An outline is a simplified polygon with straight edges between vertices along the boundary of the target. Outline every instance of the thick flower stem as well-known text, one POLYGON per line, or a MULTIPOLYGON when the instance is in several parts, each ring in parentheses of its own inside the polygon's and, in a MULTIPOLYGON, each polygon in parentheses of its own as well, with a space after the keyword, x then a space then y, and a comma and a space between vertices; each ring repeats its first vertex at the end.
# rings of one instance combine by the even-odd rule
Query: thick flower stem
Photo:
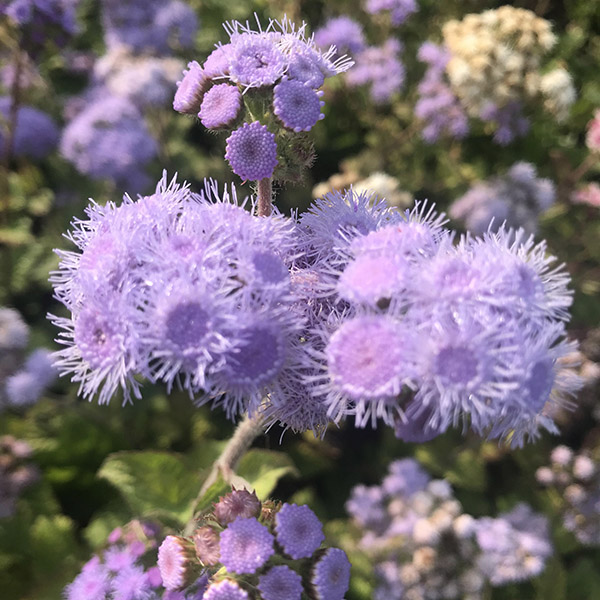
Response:
POLYGON ((254 441, 263 431, 263 419, 259 414, 252 417, 245 416, 237 427, 233 435, 218 458, 213 465, 210 473, 204 482, 197 498, 201 498, 204 494, 217 480, 220 474, 227 483, 236 483, 235 469, 243 456, 249 449, 254 441))
POLYGON ((257 181, 257 194, 258 198, 257 209, 257 216, 269 216, 272 211, 272 183, 270 178, 265 178, 257 181))

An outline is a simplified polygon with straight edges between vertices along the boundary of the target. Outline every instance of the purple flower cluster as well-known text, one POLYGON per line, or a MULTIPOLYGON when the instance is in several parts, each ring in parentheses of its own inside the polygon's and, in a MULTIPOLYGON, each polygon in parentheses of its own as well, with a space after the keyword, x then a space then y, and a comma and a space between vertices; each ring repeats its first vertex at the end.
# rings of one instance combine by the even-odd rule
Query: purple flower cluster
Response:
POLYGON ((9 0, 0 4, 0 15, 4 14, 22 31, 23 45, 33 54, 49 41, 63 47, 70 37, 77 32, 76 16, 75 11, 79 0, 9 0))
POLYGON ((149 180, 143 168, 157 155, 157 144, 150 134, 138 109, 127 99, 96 91, 97 98, 83 108, 64 129, 60 144, 60 153, 82 173, 94 179, 108 179, 118 186, 134 191, 142 191, 147 188, 149 180))
POLYGON ((452 233, 443 227, 444 219, 424 204, 404 214, 385 210, 379 203, 369 208, 369 199, 349 193, 328 195, 301 217, 300 223, 307 237, 305 245, 313 256, 311 268, 321 282, 319 316, 312 319, 318 340, 312 352, 315 374, 305 376, 315 396, 322 398, 333 421, 352 415, 358 428, 381 420, 397 429, 398 436, 424 435, 431 437, 461 423, 482 435, 506 439, 514 445, 521 445, 525 438, 537 437, 540 428, 555 429, 545 409, 579 387, 579 381, 559 373, 557 360, 573 348, 563 340, 571 295, 567 288, 568 276, 547 254, 545 243, 537 244, 521 230, 488 231, 482 238, 465 237, 455 246, 452 233), (326 310, 322 308, 323 299, 332 302, 326 310))
POLYGON ((365 48, 366 44, 362 26, 358 22, 347 16, 343 15, 335 18, 331 18, 320 28, 315 31, 314 38, 316 44, 323 49, 335 46, 337 53, 341 55, 348 54, 353 56, 360 52, 365 48))
POLYGON ((494 519, 486 517, 477 519, 465 513, 446 480, 432 480, 413 458, 391 462, 388 474, 379 486, 356 485, 345 507, 362 533, 358 547, 374 559, 374 569, 378 584, 373 597, 377 600, 403 600, 407 598, 484 598, 488 585, 497 586, 513 581, 528 579, 539 574, 552 553, 547 520, 524 505, 518 505, 511 511, 494 519))
POLYGON ((556 446, 551 455, 551 465, 537 470, 536 477, 540 484, 552 488, 558 492, 557 496, 560 500, 560 506, 564 527, 575 535, 579 542, 586 545, 600 546, 600 465, 592 452, 586 450, 576 453, 566 446, 556 446))
MULTIPOLYGON (((60 134, 57 126, 53 119, 44 112, 29 106, 20 106, 17 112, 16 124, 14 134, 12 151, 15 156, 31 158, 37 160, 43 159, 54 150, 58 143, 60 134)), ((10 113, 11 100, 7 97, 0 97, 0 120, 7 120, 10 113)), ((0 155, 4 155, 6 140, 4 127, 0 127, 0 155)))
POLYGON ((71 312, 70 318, 54 319, 61 329, 60 340, 65 345, 57 364, 63 373, 71 373, 85 398, 98 394, 100 403, 106 403, 120 386, 127 397, 140 394, 136 375, 185 389, 199 403, 210 401, 223 405, 229 416, 258 409, 265 394, 270 393, 272 403, 284 402, 284 392, 279 389, 279 380, 295 369, 304 351, 300 346, 301 315, 289 315, 296 298, 291 289, 289 267, 295 255, 294 223, 278 215, 256 220, 237 201, 235 189, 219 198, 216 184, 208 182, 200 195, 193 194, 187 189, 163 178, 153 195, 103 207, 93 204, 87 210, 88 220, 74 222, 70 237, 78 251, 60 252, 60 269, 52 275, 56 295, 71 312))
POLYGON ((522 227, 529 235, 537 232, 539 216, 551 207, 555 200, 555 187, 551 180, 537 177, 536 169, 531 163, 518 162, 511 167, 505 175, 474 184, 463 196, 454 201, 449 212, 452 218, 463 220, 468 230, 475 234, 483 234, 491 225, 496 231, 504 224, 510 227, 522 227))
POLYGON ((313 147, 304 139, 296 135, 310 130, 323 116, 320 89, 326 79, 346 70, 353 64, 345 55, 334 60, 337 51, 333 46, 323 53, 318 49, 312 37, 307 37, 305 23, 298 28, 285 18, 282 22, 270 21, 265 30, 258 23, 258 31, 236 21, 224 24, 231 41, 215 49, 201 66, 196 60, 189 63, 175 95, 173 106, 179 112, 198 115, 208 129, 228 131, 226 157, 233 171, 243 179, 257 180, 275 177, 283 181, 295 176, 311 161, 313 147))
POLYGON ((366 0, 366 11, 371 14, 376 14, 384 11, 389 12, 392 24, 396 26, 402 25, 410 16, 418 11, 418 6, 416 0, 366 0))
POLYGON ((183 0, 170 0, 166 2, 159 0, 138 0, 127 2, 116 0, 102 0, 102 17, 106 43, 109 48, 125 46, 136 52, 157 52, 163 55, 177 49, 192 47, 199 25, 195 11, 183 0))
POLYGON ((186 591, 188 587, 203 571, 209 582, 202 600, 300 600, 305 594, 320 600, 342 600, 349 586, 350 564, 344 552, 337 548, 320 549, 324 538, 321 523, 309 507, 269 501, 261 503, 255 495, 244 490, 237 490, 228 494, 216 503, 212 512, 204 515, 198 522, 198 526, 191 538, 170 535, 166 537, 158 551, 158 564, 164 587, 173 592, 186 591))
POLYGON ((328 422, 353 417, 358 428, 383 421, 405 440, 431 438, 460 423, 485 436, 506 439, 516 446, 554 426, 548 410, 578 388, 578 379, 559 371, 556 360, 573 349, 564 339, 571 297, 568 274, 547 255, 545 243, 536 244, 521 230, 488 231, 482 238, 465 237, 455 246, 452 232, 444 228, 444 217, 422 204, 403 214, 366 194, 334 192, 317 201, 299 220, 278 215, 255 219, 238 204, 234 191, 219 198, 216 184, 208 183, 200 196, 163 178, 154 195, 103 207, 93 204, 87 209, 88 220, 75 221, 69 237, 78 251, 59 251, 60 267, 52 276, 56 296, 71 312, 70 318, 55 318, 64 348, 58 355, 58 368, 80 384, 81 395, 105 403, 122 387, 126 400, 140 394, 140 377, 187 390, 197 404, 222 405, 229 416, 261 410, 269 423, 280 422, 285 428, 323 432, 328 422))
POLYGON ((160 571, 156 564, 157 549, 160 531, 159 527, 152 523, 133 521, 124 527, 115 529, 108 537, 106 548, 87 562, 73 581, 64 590, 65 600, 202 600, 207 578, 200 576, 190 583, 185 593, 164 590, 160 571))
POLYGON ((394 94, 401 90, 405 79, 405 71, 404 66, 400 59, 400 54, 402 50, 402 44, 394 38, 390 38, 382 46, 369 46, 356 55, 356 66, 346 75, 346 82, 351 86, 357 86, 368 85, 371 98, 375 104, 388 103, 394 94))
POLYGON ((13 515, 16 509, 16 503, 23 490, 37 481, 40 475, 37 467, 28 462, 32 454, 32 449, 25 441, 15 439, 13 436, 5 435, 0 438, 0 519, 13 515))
POLYGON ((445 135, 460 139, 464 138, 469 131, 467 115, 445 78, 445 69, 450 56, 449 52, 443 47, 426 41, 419 49, 418 59, 428 65, 426 72, 418 87, 419 98, 415 105, 415 114, 424 124, 421 137, 428 143, 433 143, 445 135))

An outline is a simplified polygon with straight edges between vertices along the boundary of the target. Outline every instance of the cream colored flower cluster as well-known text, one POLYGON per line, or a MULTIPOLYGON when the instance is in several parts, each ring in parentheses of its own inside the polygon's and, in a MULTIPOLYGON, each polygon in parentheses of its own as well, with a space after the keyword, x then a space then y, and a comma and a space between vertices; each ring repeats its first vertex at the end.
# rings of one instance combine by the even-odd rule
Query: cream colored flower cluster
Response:
POLYGON ((491 104, 502 107, 512 102, 520 102, 541 98, 545 108, 559 119, 566 117, 568 109, 575 97, 570 75, 560 67, 545 74, 541 72, 544 56, 556 43, 556 36, 552 33, 550 21, 537 17, 532 11, 510 6, 503 6, 494 10, 488 10, 480 14, 468 14, 461 20, 451 20, 443 26, 444 43, 452 55, 447 66, 447 73, 453 89, 470 115, 478 117, 483 108, 491 104))

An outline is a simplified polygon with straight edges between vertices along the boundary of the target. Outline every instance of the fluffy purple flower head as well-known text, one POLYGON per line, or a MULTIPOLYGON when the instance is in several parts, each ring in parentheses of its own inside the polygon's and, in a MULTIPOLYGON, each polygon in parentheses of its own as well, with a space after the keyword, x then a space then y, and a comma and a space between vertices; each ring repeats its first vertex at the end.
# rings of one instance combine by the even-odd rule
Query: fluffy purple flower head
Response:
POLYGON ((113 579, 111 584, 114 600, 153 600, 154 592, 143 567, 139 566, 130 566, 117 573, 113 579))
POLYGON ((257 120, 250 124, 246 123, 232 133, 227 139, 226 152, 225 157, 228 161, 234 173, 244 180, 258 180, 272 177, 275 168, 278 164, 277 153, 277 145, 274 134, 270 133, 266 126, 262 125, 257 120))
POLYGON ((277 513, 275 519, 275 529, 278 543, 286 554, 295 560, 311 557, 325 539, 320 521, 311 509, 306 505, 298 505, 285 503, 277 513))
POLYGON ((347 247, 350 240, 375 230, 384 225, 398 222, 402 220, 402 215, 391 209, 384 200, 378 199, 375 195, 364 193, 357 194, 352 189, 341 192, 337 191, 326 194, 323 198, 316 200, 300 218, 300 227, 306 238, 305 242, 307 255, 325 258, 332 256, 334 250, 343 247, 347 247))
POLYGON ((53 365, 52 353, 46 349, 38 348, 31 353, 27 358, 24 364, 24 370, 30 373, 37 378, 41 385, 45 387, 51 383, 57 377, 57 372, 53 365))
POLYGON ((227 75, 229 75, 230 56, 233 48, 231 44, 218 45, 215 50, 213 50, 206 60, 203 67, 206 74, 209 78, 215 78, 227 75))
POLYGON ((249 573, 254 573, 265 564, 274 552, 274 538, 265 526, 261 524, 254 518, 243 518, 239 517, 229 525, 220 535, 220 559, 223 565, 231 572, 240 574, 249 573))
POLYGON ((260 576, 259 581, 258 588, 264 600, 300 600, 303 590, 302 581, 302 577, 286 565, 272 567, 266 574, 260 576))
POLYGON ((295 52, 290 58, 286 77, 292 80, 301 82, 309 86, 315 90, 321 87, 324 83, 325 77, 318 58, 311 52, 306 50, 295 52))
POLYGON ((235 120, 239 114, 242 102, 241 93, 237 87, 224 83, 212 87, 204 96, 202 102, 198 115, 203 125, 209 129, 215 129, 223 127, 229 127, 235 120))
POLYGON ((418 6, 416 0, 367 0, 366 7, 366 11, 371 14, 376 14, 383 11, 389 11, 392 24, 398 26, 404 23, 410 15, 418 11, 418 6))
POLYGON ((345 506, 348 513, 358 522, 361 527, 379 529, 383 528, 387 525, 389 520, 384 502, 385 498, 383 490, 380 486, 370 486, 358 485, 353 488, 350 497, 345 506))
POLYGON ((328 373, 331 388, 326 399, 329 408, 329 412, 336 420, 355 410, 357 427, 364 427, 369 421, 375 422, 379 416, 389 423, 396 406, 394 399, 399 393, 412 374, 409 339, 405 333, 406 329, 393 319, 384 315, 361 315, 343 322, 331 337, 326 350, 328 373))
POLYGON ((402 88, 405 78, 405 70, 399 56, 403 47, 397 39, 389 38, 381 47, 368 47, 357 55, 356 64, 346 77, 347 84, 351 86, 369 85, 371 98, 377 104, 387 103, 394 94, 402 88))
POLYGON ((345 15, 333 18, 331 18, 320 28, 315 31, 314 38, 316 44, 320 47, 325 49, 331 46, 335 46, 338 54, 342 55, 347 53, 353 55, 358 53, 364 49, 365 45, 365 39, 362 27, 358 22, 345 15))
POLYGON ((173 103, 173 108, 180 113, 191 114, 196 114, 200 109, 203 97, 205 93, 211 84, 210 78, 208 77, 206 72, 195 60, 188 64, 188 69, 183 71, 184 75, 182 80, 177 83, 177 89, 173 103))
POLYGON ((275 113, 285 126, 295 132, 308 131, 320 120, 324 118, 321 109, 324 104, 320 99, 320 94, 307 85, 299 81, 284 79, 274 87, 273 105, 275 113))
POLYGON ((246 87, 261 87, 273 85, 284 73, 287 67, 286 58, 283 53, 278 47, 277 43, 278 39, 277 34, 271 33, 242 33, 232 38, 232 46, 230 58, 230 77, 232 81, 246 87))
POLYGON ((249 600, 248 593, 238 585, 235 581, 226 579, 219 582, 210 584, 202 597, 202 600, 249 600))
MULTIPOLYGON (((12 152, 15 156, 24 157, 40 160, 44 158, 54 150, 58 143, 59 137, 59 130, 55 122, 45 113, 35 108, 27 106, 20 106, 17 112, 16 125, 14 133, 12 152)), ((9 98, 0 96, 0 118, 8 119, 11 103, 9 98)), ((0 131, 0 154, 4 154, 6 141, 4 126, 0 131)))
POLYGON ((311 585, 314 591, 317 600, 342 600, 349 587, 351 565, 344 551, 337 548, 329 548, 313 567, 311 578, 311 585))
POLYGON ((81 572, 65 589, 65 596, 66 600, 105 600, 112 590, 108 569, 97 561, 94 565, 90 565, 81 572))

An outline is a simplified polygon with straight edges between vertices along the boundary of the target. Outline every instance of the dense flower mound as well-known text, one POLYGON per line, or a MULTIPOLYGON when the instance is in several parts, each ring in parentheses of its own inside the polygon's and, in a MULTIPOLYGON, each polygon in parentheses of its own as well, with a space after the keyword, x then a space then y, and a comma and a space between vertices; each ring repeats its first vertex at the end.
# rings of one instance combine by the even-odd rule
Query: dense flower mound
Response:
POLYGON ((449 213, 453 218, 463 220, 468 230, 475 234, 484 234, 493 219, 493 227, 496 231, 504 224, 510 227, 522 227, 529 235, 537 232, 539 216, 551 207, 555 199, 555 187, 551 180, 537 177, 536 168, 531 163, 520 162, 514 164, 505 175, 474 184, 466 193, 451 205, 449 213))
MULTIPOLYGON (((60 135, 60 131, 54 120, 46 113, 33 107, 27 106, 20 106, 17 113, 12 150, 13 155, 20 157, 27 157, 40 161, 56 148, 60 135)), ((8 97, 0 97, 0 120, 8 119, 10 112, 11 102, 8 97)), ((4 126, 0 130, 0 155, 4 154, 7 141, 4 126)))
POLYGON ((456 245, 443 217, 423 203, 402 213, 366 194, 350 192, 327 194, 298 219, 274 215, 255 219, 238 202, 233 189, 220 198, 215 183, 208 183, 200 195, 163 178, 153 195, 103 207, 93 204, 87 209, 87 220, 75 221, 69 237, 77 251, 58 251, 61 266, 52 276, 56 297, 72 312, 69 318, 54 317, 64 349, 57 353, 57 368, 80 385, 80 395, 106 403, 121 388, 126 400, 139 395, 142 378, 186 390, 196 403, 223 407, 231 419, 247 411, 263 413, 268 425, 279 423, 286 429, 324 433, 328 422, 353 417, 357 428, 384 422, 406 440, 431 439, 451 426, 469 427, 480 435, 503 439, 516 446, 539 435, 540 429, 555 430, 549 411, 577 389, 579 380, 558 369, 557 360, 574 348, 564 340, 571 295, 565 270, 522 230, 487 231, 482 238, 464 237, 456 245))
POLYGON ((560 508, 564 527, 573 533, 580 543, 593 546, 600 546, 600 468, 597 458, 597 447, 594 451, 584 450, 577 453, 565 446, 557 446, 551 454, 551 465, 537 469, 536 477, 539 483, 558 492, 557 496, 560 500, 560 508))
POLYGON ((120 206, 110 203, 103 208, 93 203, 87 210, 88 220, 75 221, 69 236, 77 251, 59 251, 60 269, 52 275, 57 298, 72 312, 69 318, 55 318, 65 349, 58 353, 58 367, 79 383, 83 397, 98 396, 100 403, 107 403, 118 388, 123 388, 126 398, 139 395, 138 375, 184 389, 199 402, 213 401, 222 405, 230 416, 258 408, 264 394, 270 391, 277 402, 278 379, 297 361, 302 315, 289 314, 295 300, 290 284, 289 268, 295 252, 294 223, 278 215, 256 220, 237 201, 235 189, 219 198, 216 185, 208 182, 200 195, 163 177, 154 194, 134 201, 127 197, 120 206))
POLYGON ((390 464, 388 473, 381 485, 368 487, 361 485, 354 487, 346 508, 361 532, 359 547, 374 559, 377 584, 374 596, 376 600, 432 599, 437 598, 480 600, 488 596, 489 587, 532 578, 541 573, 552 551, 547 520, 524 504, 517 505, 514 509, 495 518, 485 517, 477 519, 466 513, 454 496, 450 485, 444 480, 432 480, 414 459, 403 459, 390 464))
POLYGON ((430 65, 419 87, 420 98, 416 106, 416 113, 424 122, 423 138, 431 143, 443 134, 458 138, 464 137, 467 129, 466 116, 484 121, 497 144, 505 145, 526 134, 529 129, 528 109, 544 110, 560 121, 565 120, 575 99, 575 91, 570 74, 563 68, 546 69, 545 61, 556 40, 549 21, 541 18, 531 11, 506 5, 499 8, 465 16, 462 20, 449 20, 443 27, 443 43, 435 54, 435 45, 428 42, 420 49, 419 58, 430 65))
POLYGON ((164 55, 178 49, 192 47, 199 25, 195 10, 182 0, 138 0, 123 3, 118 0, 102 0, 101 5, 106 44, 110 48, 125 46, 136 52, 156 52, 164 55))
POLYGON ((235 173, 243 179, 258 180, 272 177, 282 181, 298 180, 313 158, 312 144, 304 133, 312 128, 323 116, 320 89, 326 79, 347 70, 353 63, 347 56, 336 56, 336 49, 333 45, 322 52, 311 37, 307 35, 305 23, 298 27, 285 18, 280 22, 271 20, 264 29, 257 20, 257 30, 235 20, 224 24, 231 41, 217 46, 203 64, 194 61, 189 64, 175 94, 173 105, 178 112, 198 115, 203 125, 209 129, 228 132, 226 157, 235 173))
MULTIPOLYGON (((125 600, 202 600, 207 583, 207 578, 199 573, 193 580, 186 582, 186 593, 170 592, 164 590, 160 567, 156 566, 157 558, 157 548, 162 537, 160 526, 150 522, 132 521, 125 526, 113 530, 108 537, 106 546, 103 551, 93 556, 83 567, 81 571, 64 590, 65 600, 111 600, 119 598, 125 600)), ((159 566, 161 562, 160 552, 158 556, 159 566)))
POLYGON ((158 564, 164 587, 170 592, 187 594, 189 584, 195 585, 200 572, 208 577, 208 584, 202 600, 300 600, 304 595, 325 600, 342 600, 349 587, 350 565, 345 553, 337 548, 321 548, 324 537, 321 523, 309 507, 265 501, 261 503, 255 495, 244 490, 234 490, 215 503, 213 510, 203 515, 198 521, 196 530, 190 538, 179 536, 167 536, 158 551, 158 564))
POLYGON ((504 438, 516 445, 539 434, 539 428, 553 429, 552 421, 546 414, 546 404, 560 402, 579 387, 577 379, 559 375, 556 361, 573 347, 564 340, 571 295, 567 288, 568 278, 561 266, 554 266, 544 243, 537 244, 521 230, 488 231, 482 238, 465 237, 455 245, 442 217, 423 204, 405 213, 378 213, 377 205, 359 211, 360 197, 353 212, 341 195, 330 195, 302 217, 300 223, 306 238, 307 253, 320 282, 320 301, 312 305, 323 315, 314 322, 313 332, 320 341, 312 350, 313 372, 303 378, 316 397, 321 397, 334 421, 353 415, 358 427, 381 420, 401 431, 416 428, 429 438, 460 422, 482 435, 504 438), (330 236, 337 227, 339 238, 330 236))
POLYGON ((113 181, 117 186, 138 192, 147 188, 149 180, 143 169, 158 153, 157 144, 149 132, 138 109, 128 99, 108 94, 98 94, 98 99, 86 106, 64 129, 60 145, 60 151, 65 158, 74 164, 79 171, 95 179, 107 179, 113 181))

